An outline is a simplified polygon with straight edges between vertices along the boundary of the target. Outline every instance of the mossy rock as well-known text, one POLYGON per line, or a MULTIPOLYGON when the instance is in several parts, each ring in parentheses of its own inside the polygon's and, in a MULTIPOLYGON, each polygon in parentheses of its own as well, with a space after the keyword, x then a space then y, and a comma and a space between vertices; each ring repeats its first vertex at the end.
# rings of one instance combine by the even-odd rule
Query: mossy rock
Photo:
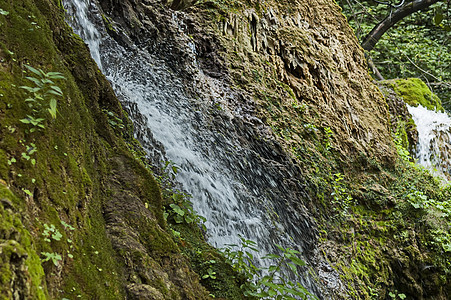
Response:
POLYGON ((439 111, 444 111, 440 98, 437 97, 421 79, 417 78, 409 78, 407 79, 397 79, 386 81, 388 85, 392 87, 398 96, 402 98, 408 104, 412 106, 416 106, 421 105, 425 107, 430 110, 439 111))
POLYGON ((19 198, 14 195, 4 183, 0 179, 0 299, 12 299, 18 297, 21 299, 46 299, 44 272, 41 262, 32 241, 30 232, 24 226, 21 220, 21 213, 23 213, 23 207, 19 198), (9 285, 14 283, 14 289, 9 285))
POLYGON ((60 1, 38 0, 16 0, 0 5, 7 14, 0 14, 0 259, 0 299, 76 299, 123 299, 130 295, 142 299, 161 294, 164 299, 207 299, 208 294, 187 259, 173 241, 164 219, 160 188, 147 167, 133 155, 144 151, 132 137, 131 124, 109 84, 90 57, 88 48, 64 21, 64 10, 58 5, 60 1), (31 114, 31 109, 25 100, 29 94, 21 86, 34 86, 25 76, 39 76, 24 67, 26 65, 46 72, 60 72, 66 80, 56 80, 55 84, 61 89, 64 96, 57 100, 58 115, 54 119, 45 111, 39 112, 45 126, 36 130, 20 120, 31 114), (42 234, 48 226, 60 234, 54 239, 42 234), (110 126, 110 118, 118 119, 127 126, 121 128, 110 126), (45 253, 61 256, 59 260, 46 260, 45 253))

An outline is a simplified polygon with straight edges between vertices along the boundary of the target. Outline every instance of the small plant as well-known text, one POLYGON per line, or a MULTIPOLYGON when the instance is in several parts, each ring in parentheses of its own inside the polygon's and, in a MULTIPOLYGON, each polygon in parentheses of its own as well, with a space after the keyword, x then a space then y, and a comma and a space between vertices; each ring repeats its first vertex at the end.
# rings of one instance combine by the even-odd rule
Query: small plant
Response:
POLYGON ((70 229, 68 230, 74 231, 75 229, 74 227, 69 224, 68 224, 65 222, 64 221, 60 221, 61 223, 65 228, 66 229, 70 229))
POLYGON ((56 241, 60 241, 62 237, 62 235, 56 227, 52 224, 49 226, 48 224, 44 224, 44 231, 42 234, 44 237, 44 241, 45 241, 50 243, 52 239, 56 241))
POLYGON ((174 222, 178 224, 185 223, 189 224, 194 223, 201 224, 205 231, 205 225, 203 224, 206 220, 205 218, 197 214, 192 207, 192 203, 188 200, 190 196, 186 194, 179 191, 177 191, 172 194, 172 200, 175 201, 168 206, 172 209, 165 213, 166 220, 167 218, 174 220, 174 222))
POLYGON ((332 185, 332 191, 331 195, 333 199, 332 202, 334 204, 340 208, 343 215, 347 215, 349 207, 353 204, 353 200, 352 196, 348 194, 344 185, 342 182, 343 178, 344 180, 344 175, 340 173, 337 173, 329 175, 332 185))
POLYGON ((393 294, 393 292, 389 292, 389 296, 393 299, 402 299, 400 300, 406 299, 407 296, 406 295, 401 293, 402 294, 398 294, 396 290, 393 294))
POLYGON ((314 132, 318 130, 314 124, 306 123, 308 124, 305 124, 303 125, 305 129, 306 129, 310 132, 314 132))
POLYGON ((407 200, 415 209, 424 208, 425 204, 427 207, 427 196, 425 195, 420 191, 413 191, 413 192, 408 194, 407 196, 407 200))
POLYGON ((327 151, 329 151, 331 147, 331 139, 333 135, 333 132, 330 127, 325 127, 324 130, 325 134, 324 143, 324 149, 327 151))
POLYGON ((404 143, 408 143, 407 136, 405 130, 403 126, 405 126, 403 122, 400 122, 400 123, 395 134, 395 138, 394 141, 397 152, 399 157, 404 161, 408 162, 412 161, 412 158, 409 152, 405 146, 404 143))
POLYGON ((286 248, 276 245, 281 252, 281 255, 273 254, 269 254, 263 258, 270 260, 274 263, 269 268, 260 268, 255 266, 253 252, 258 252, 257 246, 255 242, 240 237, 241 242, 241 246, 235 245, 228 245, 223 251, 228 262, 234 270, 243 276, 247 281, 241 287, 243 294, 247 297, 255 297, 259 299, 318 299, 306 290, 300 283, 289 280, 282 274, 282 270, 291 270, 295 277, 299 276, 298 271, 298 267, 305 266, 305 262, 297 256, 301 253, 292 249, 286 248), (232 247, 239 247, 239 250, 232 250, 232 247))
POLYGON ((21 157, 26 160, 32 162, 30 163, 34 166, 36 164, 36 160, 30 156, 34 155, 33 154, 37 152, 37 148, 35 144, 34 143, 30 143, 30 145, 25 145, 26 149, 25 151, 21 153, 21 157))
POLYGON ((294 100, 296 101, 292 103, 292 107, 296 109, 298 112, 302 113, 306 111, 307 109, 307 105, 302 103, 303 104, 299 104, 297 100, 297 99, 294 100))
POLYGON ((12 165, 14 163, 18 161, 13 157, 7 161, 8 165, 12 165))
POLYGON ((203 275, 202 278, 202 279, 206 279, 209 278, 214 280, 215 278, 216 280, 216 272, 215 272, 210 268, 207 269, 207 274, 203 275))
POLYGON ((218 277, 216 277, 216 272, 213 271, 213 268, 216 263, 216 260, 208 260, 210 261, 203 262, 202 265, 205 266, 206 264, 207 268, 207 274, 203 275, 202 278, 203 279, 209 279, 207 278, 214 280, 218 277))
MULTIPOLYGON (((53 241, 61 242, 63 236, 59 230, 53 224, 47 225, 49 224, 44 224, 44 230, 42 234, 44 238, 43 240, 49 243, 53 241)), ((41 260, 44 262, 51 260, 56 267, 61 259, 62 261, 62 256, 55 252, 40 252, 45 257, 41 260)), ((73 231, 75 228, 63 221, 60 221, 63 226, 64 226, 65 230, 69 230, 73 231)), ((65 240, 68 244, 70 249, 74 249, 72 244, 74 242, 68 238, 65 240)), ((73 257, 69 250, 66 250, 67 256, 72 259, 73 257)))
POLYGON ((107 114, 108 118, 108 123, 114 128, 124 129, 125 127, 123 124, 123 123, 122 119, 118 118, 113 112, 103 109, 103 112, 107 114))
POLYGON ((368 287, 369 295, 371 299, 379 299, 379 295, 376 289, 374 289, 369 286, 368 287))
POLYGON ((34 127, 29 130, 33 133, 36 129, 41 129, 45 128, 44 123, 45 119, 44 112, 49 112, 52 118, 56 118, 57 110, 57 101, 54 97, 62 97, 63 93, 60 87, 56 85, 53 80, 58 79, 66 79, 60 72, 51 72, 45 73, 40 69, 36 69, 28 65, 24 66, 35 75, 34 77, 28 76, 26 78, 34 83, 34 87, 26 86, 19 87, 27 91, 30 95, 25 101, 32 110, 32 113, 25 118, 20 120, 23 124, 29 124, 34 127))
POLYGON ((50 260, 55 264, 53 265, 58 266, 59 261, 63 260, 62 259, 61 255, 58 254, 53 252, 54 253, 45 252, 41 252, 41 253, 45 258, 41 261, 45 262, 50 260))
POLYGON ((164 165, 161 169, 161 175, 157 176, 156 178, 159 183, 164 187, 166 191, 172 191, 173 182, 178 172, 178 167, 171 161, 166 161, 165 160, 164 165))
POLYGON ((207 220, 195 212, 190 199, 192 196, 175 188, 173 182, 178 172, 178 168, 172 161, 166 161, 161 175, 157 177, 157 181, 164 187, 163 191, 165 196, 171 199, 172 204, 168 204, 170 209, 164 211, 164 216, 166 220, 171 220, 178 224, 185 223, 189 224, 196 223, 203 227, 204 231, 206 229, 203 223, 207 220))

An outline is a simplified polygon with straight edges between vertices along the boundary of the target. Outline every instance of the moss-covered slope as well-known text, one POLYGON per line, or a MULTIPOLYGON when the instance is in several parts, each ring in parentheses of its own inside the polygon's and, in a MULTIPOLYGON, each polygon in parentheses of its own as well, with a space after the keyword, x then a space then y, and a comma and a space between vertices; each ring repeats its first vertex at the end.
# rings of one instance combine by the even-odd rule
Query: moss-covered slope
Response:
MULTIPOLYGON (((207 299, 209 292, 199 283, 199 276, 190 269, 187 257, 183 256, 168 229, 163 216, 163 202, 159 186, 143 162, 136 159, 134 153, 141 151, 132 137, 132 128, 109 84, 90 57, 87 47, 64 21, 64 12, 59 1, 45 0, 1 0, 0 5, 0 294, 0 299, 125 299, 207 299)), ((196 242, 204 248, 205 253, 215 253, 197 235, 196 242)), ((228 288, 233 289, 233 281, 228 288)))

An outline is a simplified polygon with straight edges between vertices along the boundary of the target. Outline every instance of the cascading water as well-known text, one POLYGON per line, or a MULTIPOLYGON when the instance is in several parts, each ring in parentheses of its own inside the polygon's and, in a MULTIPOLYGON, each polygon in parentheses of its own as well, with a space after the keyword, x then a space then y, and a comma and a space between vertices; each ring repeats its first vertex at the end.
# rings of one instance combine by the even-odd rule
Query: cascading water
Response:
POLYGON ((419 164, 430 170, 434 173, 448 180, 451 180, 451 119, 448 113, 431 111, 420 105, 416 107, 407 105, 409 111, 417 127, 418 135, 418 142, 416 152, 416 156, 419 164))
MULTIPOLYGON (((94 3, 87 0, 65 0, 65 5, 68 15, 74 17, 69 22, 77 33, 86 41, 96 62, 110 81, 118 96, 131 113, 138 131, 145 132, 148 127, 151 131, 154 139, 164 146, 161 155, 175 163, 180 168, 176 178, 191 195, 195 211, 207 219, 206 225, 209 244, 222 248, 225 244, 239 244, 239 236, 256 241, 260 249, 258 258, 277 251, 275 244, 304 251, 312 250, 315 235, 300 200, 308 199, 303 184, 296 178, 301 178, 300 171, 290 163, 288 168, 276 160, 282 155, 258 139, 252 129, 231 113, 220 109, 217 104, 227 101, 227 97, 233 97, 233 92, 221 90, 219 83, 205 77, 198 69, 193 77, 199 89, 205 90, 214 97, 213 101, 205 97, 194 97, 185 91, 183 82, 167 65, 165 61, 136 46, 126 50, 110 37, 102 26, 102 20, 94 3)), ((321 297, 317 284, 306 272, 302 278, 297 278, 304 286, 321 297)), ((187 43, 187 50, 192 56, 192 67, 196 69, 195 45, 187 43)), ((144 144, 154 144, 146 135, 138 133, 144 144)), ((152 151, 152 145, 146 149, 152 151)))

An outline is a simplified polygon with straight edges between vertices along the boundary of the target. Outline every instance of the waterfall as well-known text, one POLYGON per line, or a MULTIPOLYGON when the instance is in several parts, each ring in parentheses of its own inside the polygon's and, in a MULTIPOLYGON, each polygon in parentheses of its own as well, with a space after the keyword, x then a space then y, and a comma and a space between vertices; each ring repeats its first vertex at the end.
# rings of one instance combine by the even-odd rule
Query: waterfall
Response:
POLYGON ((419 164, 430 170, 434 174, 446 179, 449 180, 451 175, 451 118, 446 112, 436 112, 419 105, 415 107, 407 105, 409 111, 417 127, 418 135, 418 143, 416 149, 416 158, 419 164))
MULTIPOLYGON (((300 170, 276 147, 259 139, 252 126, 248 126, 233 112, 221 107, 221 103, 228 102, 235 93, 216 80, 207 77, 198 68, 195 56, 196 49, 194 43, 187 43, 185 51, 191 55, 193 83, 200 92, 197 96, 186 92, 186 82, 168 66, 168 62, 147 51, 143 46, 129 45, 131 49, 120 46, 107 32, 102 24, 102 18, 95 2, 87 0, 64 0, 64 6, 68 13, 69 23, 88 45, 95 60, 113 87, 118 97, 129 112, 137 130, 137 135, 149 152, 162 145, 159 153, 163 159, 174 162, 179 168, 176 179, 191 196, 195 211, 206 218, 207 238, 209 243, 219 248, 227 244, 240 244, 240 236, 257 242, 260 252, 256 257, 260 266, 266 263, 260 258, 267 254, 278 252, 275 244, 305 252, 312 251, 315 242, 314 229, 301 200, 308 199, 300 170), (149 128, 153 136, 144 134, 149 128)), ((338 274, 324 262, 314 262, 323 268, 321 279, 335 285, 339 284, 338 274)), ((322 298, 316 280, 306 271, 297 281, 322 298)), ((172 21, 179 22, 176 14, 172 21)))

